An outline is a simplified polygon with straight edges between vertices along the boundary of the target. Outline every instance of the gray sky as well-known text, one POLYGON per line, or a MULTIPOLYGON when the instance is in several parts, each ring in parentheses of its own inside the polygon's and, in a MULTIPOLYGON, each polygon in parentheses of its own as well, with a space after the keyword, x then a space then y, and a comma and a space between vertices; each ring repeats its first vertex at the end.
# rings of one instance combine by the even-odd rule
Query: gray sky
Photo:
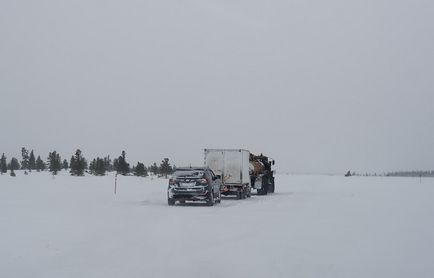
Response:
POLYGON ((109 154, 117 157, 124 148, 131 164, 141 161, 147 164, 169 156, 176 165, 202 163, 202 148, 245 148, 275 157, 278 171, 307 172, 381 171, 411 169, 434 169, 434 33, 434 2, 427 0, 294 1, 236 0, 118 1, 0 0, 0 109, 2 115, 0 152, 18 156, 21 146, 32 148, 45 158, 49 151, 56 150, 69 159, 76 148, 81 148, 87 158, 109 154))

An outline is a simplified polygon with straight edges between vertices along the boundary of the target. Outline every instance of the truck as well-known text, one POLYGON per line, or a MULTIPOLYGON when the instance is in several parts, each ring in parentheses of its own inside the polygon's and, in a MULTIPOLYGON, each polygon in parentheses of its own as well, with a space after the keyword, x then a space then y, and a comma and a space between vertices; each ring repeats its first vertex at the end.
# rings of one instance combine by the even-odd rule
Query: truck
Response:
POLYGON ((205 149, 204 154, 205 166, 210 168, 215 174, 221 176, 222 181, 221 194, 226 196, 230 195, 234 195, 239 199, 249 198, 251 196, 252 190, 256 189, 258 195, 264 195, 274 192, 274 173, 271 168, 275 161, 264 155, 255 155, 244 149, 205 149))
POLYGON ((274 172, 271 167, 275 164, 274 160, 262 154, 259 155, 250 154, 249 160, 250 164, 250 168, 249 171, 252 187, 257 190, 257 195, 266 195, 269 193, 275 193, 275 187, 274 172))

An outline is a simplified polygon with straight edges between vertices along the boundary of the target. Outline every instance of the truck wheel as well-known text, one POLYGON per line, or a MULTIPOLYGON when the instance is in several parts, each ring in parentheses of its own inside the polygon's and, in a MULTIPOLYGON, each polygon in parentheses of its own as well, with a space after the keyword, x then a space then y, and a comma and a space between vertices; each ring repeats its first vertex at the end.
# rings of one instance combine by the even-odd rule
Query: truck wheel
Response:
POLYGON ((262 185, 263 195, 267 195, 269 191, 269 187, 268 178, 264 178, 263 176, 262 181, 262 185))
POLYGON ((207 205, 209 206, 213 206, 215 202, 214 199, 214 195, 212 191, 210 191, 209 196, 209 198, 207 200, 207 205))
POLYGON ((251 197, 251 187, 249 187, 247 191, 247 196, 246 194, 247 198, 249 198, 251 197))
POLYGON ((269 178, 267 184, 267 188, 268 188, 267 192, 270 193, 274 193, 274 182, 272 178, 269 178))
POLYGON ((168 205, 171 206, 175 205, 175 200, 171 198, 168 198, 168 205))
POLYGON ((241 192, 237 192, 237 199, 240 199, 238 200, 242 199, 242 192, 240 191, 241 192))
POLYGON ((245 187, 242 193, 242 199, 246 199, 248 196, 248 189, 249 188, 245 187))
POLYGON ((271 183, 271 188, 270 193, 274 193, 275 191, 275 187, 274 178, 272 178, 271 183))
POLYGON ((262 187, 259 189, 257 189, 257 194, 260 195, 267 195, 268 191, 268 183, 267 178, 266 180, 263 176, 262 178, 262 187))

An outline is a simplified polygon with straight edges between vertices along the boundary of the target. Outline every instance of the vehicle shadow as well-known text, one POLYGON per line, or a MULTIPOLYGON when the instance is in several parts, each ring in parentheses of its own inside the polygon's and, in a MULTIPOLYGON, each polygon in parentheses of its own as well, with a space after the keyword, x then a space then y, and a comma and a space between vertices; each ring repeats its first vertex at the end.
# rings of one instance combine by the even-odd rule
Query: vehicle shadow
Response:
POLYGON ((175 206, 186 207, 208 207, 208 205, 204 202, 189 202, 181 203, 177 202, 175 205, 175 206))
POLYGON ((232 196, 221 196, 222 200, 240 200, 234 195, 232 196))

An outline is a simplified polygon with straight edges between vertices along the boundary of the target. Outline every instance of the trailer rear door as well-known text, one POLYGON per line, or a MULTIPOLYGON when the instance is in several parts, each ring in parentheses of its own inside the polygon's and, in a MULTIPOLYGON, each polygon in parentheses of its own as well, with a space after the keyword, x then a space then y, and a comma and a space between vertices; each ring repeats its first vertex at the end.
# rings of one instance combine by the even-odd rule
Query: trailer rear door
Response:
POLYGON ((205 165, 209 167, 217 175, 221 175, 222 177, 223 184, 250 184, 249 167, 249 151, 245 150, 237 149, 205 149, 205 165))

